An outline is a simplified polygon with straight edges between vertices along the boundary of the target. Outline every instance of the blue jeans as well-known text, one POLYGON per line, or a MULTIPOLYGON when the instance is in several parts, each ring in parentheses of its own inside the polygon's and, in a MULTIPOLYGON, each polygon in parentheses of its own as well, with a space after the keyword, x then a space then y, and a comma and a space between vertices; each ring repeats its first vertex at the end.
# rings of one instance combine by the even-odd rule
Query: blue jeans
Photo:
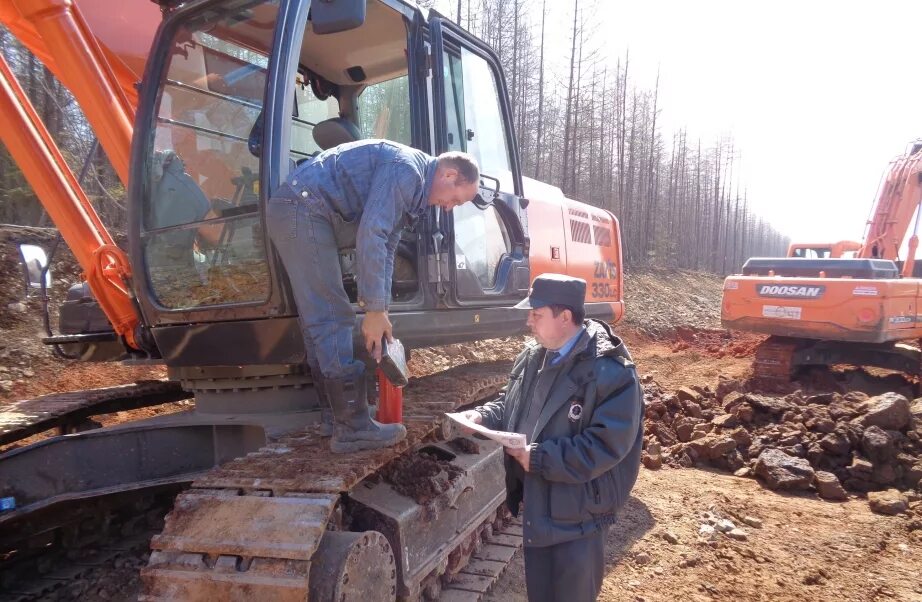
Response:
POLYGON ((322 201, 312 196, 300 198, 293 194, 287 184, 283 184, 279 193, 268 201, 266 209, 267 229, 288 274, 298 311, 307 362, 311 369, 329 379, 356 379, 365 371, 365 365, 355 360, 353 352, 353 333, 355 322, 355 313, 343 286, 336 236, 330 214, 322 201))

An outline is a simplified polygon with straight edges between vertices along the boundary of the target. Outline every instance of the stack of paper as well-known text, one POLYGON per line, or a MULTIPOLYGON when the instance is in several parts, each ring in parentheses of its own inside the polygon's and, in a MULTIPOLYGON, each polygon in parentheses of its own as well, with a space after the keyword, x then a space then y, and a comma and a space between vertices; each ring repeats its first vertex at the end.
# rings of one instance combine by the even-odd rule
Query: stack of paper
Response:
POLYGON ((527 447, 527 439, 526 435, 518 433, 492 430, 469 420, 461 413, 445 413, 449 418, 463 427, 474 431, 490 439, 498 442, 507 447, 515 449, 521 449, 527 447))

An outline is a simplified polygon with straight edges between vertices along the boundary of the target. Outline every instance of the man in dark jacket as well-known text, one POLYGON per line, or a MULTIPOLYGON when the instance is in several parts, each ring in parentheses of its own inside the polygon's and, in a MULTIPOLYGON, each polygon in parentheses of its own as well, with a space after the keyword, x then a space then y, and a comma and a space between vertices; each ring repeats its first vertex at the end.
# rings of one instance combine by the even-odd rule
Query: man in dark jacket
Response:
POLYGON ((584 319, 585 280, 558 274, 543 274, 534 280, 529 297, 517 306, 529 309, 528 325, 538 344, 527 346, 516 360, 502 398, 467 412, 467 418, 491 428, 525 434, 530 442, 525 450, 506 449, 507 505, 516 516, 522 503, 526 582, 529 601, 593 601, 600 591, 604 568, 604 544, 607 531, 627 499, 638 475, 643 434, 643 396, 631 357, 621 340, 601 321, 584 319))
POLYGON ((464 153, 446 153, 436 158, 412 148, 384 140, 364 140, 331 147, 297 168, 270 198, 266 210, 267 230, 287 272, 297 306, 307 360, 323 404, 333 409, 324 413, 324 423, 332 436, 330 447, 335 454, 394 445, 405 437, 406 429, 401 424, 381 424, 369 418, 364 364, 353 357, 354 311, 343 286, 338 249, 346 246, 342 239, 350 237, 356 253, 357 305, 365 312, 361 327, 366 349, 376 359, 380 361, 382 336, 392 340, 392 326, 388 316, 395 253, 405 218, 419 218, 431 206, 439 206, 447 211, 476 197, 479 185, 479 169, 473 157, 464 153))

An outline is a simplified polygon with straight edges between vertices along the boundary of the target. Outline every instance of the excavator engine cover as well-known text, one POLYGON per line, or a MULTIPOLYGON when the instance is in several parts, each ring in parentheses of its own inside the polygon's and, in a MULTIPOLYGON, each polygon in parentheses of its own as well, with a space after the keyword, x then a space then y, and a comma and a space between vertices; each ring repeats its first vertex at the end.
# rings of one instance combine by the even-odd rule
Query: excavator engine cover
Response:
POLYGON ((847 277, 869 279, 877 279, 898 278, 899 271, 894 261, 877 259, 839 258, 809 259, 793 258, 751 258, 744 264, 742 272, 744 276, 768 276, 770 271, 776 276, 791 277, 807 277, 811 278, 820 277, 820 272, 824 273, 825 277, 834 278, 847 277))

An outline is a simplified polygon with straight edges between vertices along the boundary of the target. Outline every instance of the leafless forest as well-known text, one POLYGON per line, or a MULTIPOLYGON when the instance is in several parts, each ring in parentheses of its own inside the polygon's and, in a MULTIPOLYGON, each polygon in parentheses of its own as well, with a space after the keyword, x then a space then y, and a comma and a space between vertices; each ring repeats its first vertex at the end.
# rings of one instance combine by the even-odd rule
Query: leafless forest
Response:
MULTIPOLYGON (((566 14, 567 44, 551 43, 547 37, 549 5, 531 0, 431 0, 422 3, 452 13, 445 15, 482 38, 494 48, 503 64, 524 175, 560 186, 567 195, 610 210, 620 219, 626 266, 651 266, 694 269, 722 274, 737 271, 747 256, 783 254, 788 239, 753 212, 744 187, 734 177, 740 154, 730 137, 713 140, 691 139, 685 131, 664 131, 659 117, 670 108, 660 105, 657 85, 647 89, 634 83, 630 53, 614 59, 603 54, 604 35, 593 22, 598 0, 576 0, 555 10, 566 14)), ((7 31, 0 29, 0 47, 53 135, 106 223, 118 231, 125 227, 124 191, 70 93, 27 51, 21 48, 7 31)), ((52 225, 5 148, 0 147, 0 222, 44 226, 52 225)))

